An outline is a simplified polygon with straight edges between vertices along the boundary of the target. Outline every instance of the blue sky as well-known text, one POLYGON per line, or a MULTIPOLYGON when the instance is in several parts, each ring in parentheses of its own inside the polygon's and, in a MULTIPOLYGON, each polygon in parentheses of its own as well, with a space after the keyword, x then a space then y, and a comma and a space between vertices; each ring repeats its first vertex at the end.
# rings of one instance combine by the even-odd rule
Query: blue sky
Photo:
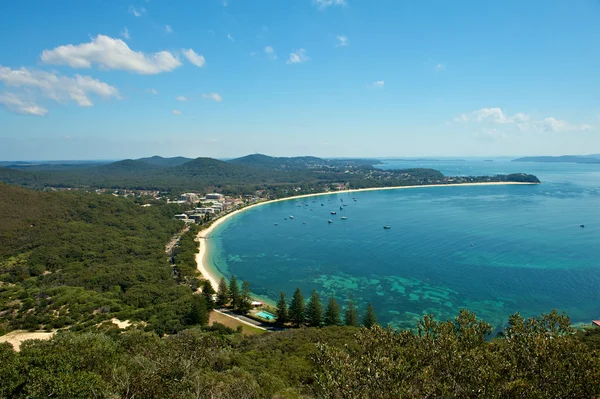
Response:
POLYGON ((33 159, 112 159, 150 156, 232 157, 257 152, 280 156, 478 156, 600 153, 600 1, 507 1, 289 0, 112 1, 108 0, 51 1, 4 1, 0 7, 0 134, 0 160, 33 159))

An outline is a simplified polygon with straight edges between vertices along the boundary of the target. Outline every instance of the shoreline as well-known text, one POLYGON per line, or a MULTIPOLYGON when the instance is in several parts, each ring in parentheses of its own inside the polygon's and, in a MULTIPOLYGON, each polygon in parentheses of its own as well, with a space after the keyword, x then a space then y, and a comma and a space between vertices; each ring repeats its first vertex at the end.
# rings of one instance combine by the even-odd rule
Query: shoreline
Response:
MULTIPOLYGON (((383 187, 343 190, 319 193, 306 194, 258 202, 234 211, 224 215, 215 220, 210 226, 200 231, 196 237, 199 243, 199 251, 196 255, 197 270, 201 273, 202 277, 210 282, 214 290, 218 292, 218 286, 221 276, 215 276, 216 273, 208 263, 208 258, 207 241, 210 235, 217 227, 230 218, 243 212, 259 206, 284 201, 319 196, 369 191, 392 190, 421 188, 438 187, 478 186, 507 185, 535 185, 540 183, 514 182, 481 182, 477 183, 461 183, 443 184, 421 185, 403 186, 383 187)), ((258 298, 265 302, 273 302, 265 298, 258 298)))

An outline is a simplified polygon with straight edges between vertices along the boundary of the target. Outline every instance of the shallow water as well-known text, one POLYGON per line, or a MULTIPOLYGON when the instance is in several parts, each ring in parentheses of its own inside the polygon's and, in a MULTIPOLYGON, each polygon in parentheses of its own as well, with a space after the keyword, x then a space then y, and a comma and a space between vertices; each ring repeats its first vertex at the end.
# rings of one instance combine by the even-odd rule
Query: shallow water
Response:
POLYGON ((509 315, 517 311, 525 315, 538 314, 556 308, 567 311, 574 322, 587 322, 600 316, 600 165, 517 163, 500 160, 492 162, 470 160, 434 162, 390 161, 382 168, 433 167, 448 175, 482 175, 517 172, 534 173, 544 182, 540 185, 422 188, 338 194, 280 202, 254 208, 231 218, 216 229, 209 241, 212 266, 221 274, 249 281, 255 294, 276 302, 282 289, 289 298, 296 287, 300 287, 307 298, 315 288, 324 301, 332 294, 342 303, 352 295, 362 312, 369 301, 374 306, 380 323, 412 328, 423 314, 430 313, 441 319, 453 317, 462 308, 473 310, 482 318, 497 327, 504 325, 509 315))

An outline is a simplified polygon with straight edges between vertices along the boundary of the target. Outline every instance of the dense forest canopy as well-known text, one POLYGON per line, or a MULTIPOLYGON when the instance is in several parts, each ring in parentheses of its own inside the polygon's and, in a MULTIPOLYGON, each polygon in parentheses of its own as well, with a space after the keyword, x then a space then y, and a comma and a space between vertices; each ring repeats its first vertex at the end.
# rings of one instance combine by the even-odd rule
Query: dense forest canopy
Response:
MULTIPOLYGON (((129 159, 103 165, 89 166, 56 167, 56 165, 40 166, 34 168, 15 165, 11 167, 0 167, 0 181, 38 189, 49 187, 109 188, 122 189, 157 190, 174 192, 189 191, 217 191, 229 194, 252 194, 257 190, 265 190, 274 193, 301 189, 303 193, 323 191, 333 184, 343 184, 350 188, 360 188, 448 183, 448 179, 437 170, 426 169, 383 170, 375 167, 381 161, 364 159, 337 159, 329 160, 313 157, 278 158, 259 154, 253 154, 241 158, 225 161, 208 158, 189 159, 181 157, 169 158, 153 157, 134 160, 129 159)), ((492 181, 514 181, 512 176, 493 176, 489 177, 460 177, 465 182, 492 181)), ((522 174, 517 181, 540 182, 535 176, 522 174)))

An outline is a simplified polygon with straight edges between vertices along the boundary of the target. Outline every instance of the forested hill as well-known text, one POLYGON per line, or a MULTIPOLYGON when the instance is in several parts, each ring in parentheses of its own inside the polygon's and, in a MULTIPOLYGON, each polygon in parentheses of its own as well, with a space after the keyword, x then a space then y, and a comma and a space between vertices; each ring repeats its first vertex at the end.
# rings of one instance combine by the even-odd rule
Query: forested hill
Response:
POLYGON ((142 207, 130 200, 107 195, 66 192, 55 193, 37 192, 0 184, 0 330, 72 327, 85 328, 112 317, 142 320, 160 331, 176 331, 181 328, 182 317, 192 296, 189 285, 178 285, 165 253, 165 245, 182 226, 181 222, 173 219, 174 214, 181 211, 177 205, 155 204, 149 207, 142 207))
POLYGON ((357 159, 343 159, 329 160, 313 157, 276 158, 258 154, 226 161, 209 158, 198 158, 191 160, 182 157, 170 158, 151 157, 134 160, 129 159, 97 166, 47 166, 39 165, 34 168, 15 166, 0 169, 0 182, 40 189, 47 187, 108 188, 171 191, 218 191, 227 194, 253 194, 258 190, 265 190, 272 196, 281 197, 293 192, 298 194, 322 192, 330 189, 332 185, 342 185, 348 188, 360 188, 465 182, 498 181, 516 181, 539 182, 535 176, 520 174, 506 176, 476 177, 459 177, 452 179, 433 169, 384 170, 376 168, 377 160, 357 159))

